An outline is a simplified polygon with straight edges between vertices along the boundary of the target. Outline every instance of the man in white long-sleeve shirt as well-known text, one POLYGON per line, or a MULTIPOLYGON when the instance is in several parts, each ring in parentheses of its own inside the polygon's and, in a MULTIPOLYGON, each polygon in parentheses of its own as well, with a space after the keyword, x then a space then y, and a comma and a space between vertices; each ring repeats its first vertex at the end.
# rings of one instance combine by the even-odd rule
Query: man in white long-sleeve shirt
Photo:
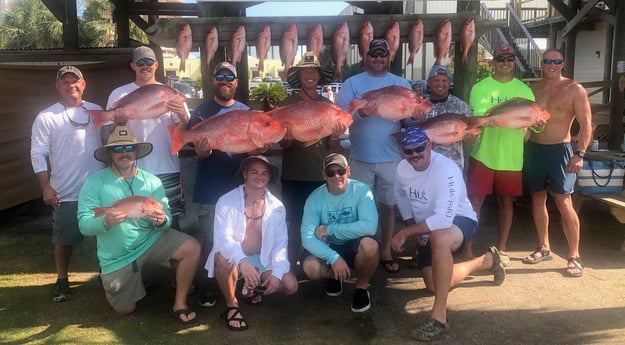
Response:
POLYGON ((468 199, 466 188, 461 171, 453 161, 442 155, 432 151, 432 144, 423 130, 417 127, 410 127, 402 133, 402 142, 404 159, 398 164, 395 181, 395 193, 398 207, 406 226, 393 237, 392 248, 397 252, 402 252, 407 238, 414 237, 419 240, 418 261, 427 289, 436 294, 431 316, 413 335, 417 340, 428 341, 436 339, 441 333, 449 328, 446 312, 447 300, 449 289, 460 282, 468 275, 475 271, 490 270, 494 273, 494 283, 501 286, 506 275, 497 248, 492 245, 486 254, 468 261, 454 264, 453 253, 460 252, 468 241, 472 240, 477 228, 477 218, 468 199))
POLYGON ((52 301, 59 302, 71 299, 68 277, 68 268, 74 245, 81 243, 83 237, 79 231, 77 220, 77 203, 79 191, 86 178, 92 173, 102 168, 102 164, 93 157, 93 153, 101 144, 100 130, 94 130, 92 122, 85 110, 102 110, 99 105, 82 100, 82 96, 86 86, 86 82, 81 71, 73 66, 63 66, 58 70, 55 84, 59 97, 59 101, 39 113, 32 126, 31 145, 31 162, 42 192, 45 204, 53 207, 53 230, 52 241, 54 245, 54 256, 57 275, 57 280, 52 290, 52 301))

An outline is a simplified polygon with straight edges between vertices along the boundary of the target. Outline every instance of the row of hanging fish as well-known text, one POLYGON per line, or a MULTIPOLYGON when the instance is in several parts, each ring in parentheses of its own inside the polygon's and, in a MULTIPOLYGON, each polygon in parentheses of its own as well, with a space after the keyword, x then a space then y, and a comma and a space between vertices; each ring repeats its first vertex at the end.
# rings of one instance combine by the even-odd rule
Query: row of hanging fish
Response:
MULTIPOLYGON (((330 46, 331 56, 335 71, 334 81, 342 82, 342 67, 346 65, 350 42, 349 28, 346 22, 342 22, 334 32, 330 46)), ((290 24, 283 33, 280 40, 279 53, 284 70, 284 79, 289 68, 294 65, 295 56, 299 43, 298 33, 296 24, 290 24)), ((435 64, 445 63, 452 40, 452 27, 450 19, 445 19, 438 27, 434 36, 434 56, 436 60, 435 64)), ((247 45, 245 27, 241 24, 231 36, 227 48, 228 61, 235 66, 239 63, 247 45)), ((191 49, 192 41, 191 25, 185 23, 180 29, 176 38, 176 50, 180 60, 180 70, 184 71, 185 63, 191 49)), ((408 46, 409 56, 405 65, 414 64, 414 57, 418 52, 423 43, 424 33, 424 27, 422 19, 417 19, 411 27, 408 37, 408 46)), ((269 25, 265 25, 257 35, 255 42, 259 72, 264 71, 264 63, 271 45, 271 30, 269 25)), ((464 22, 461 34, 461 40, 462 62, 468 62, 468 52, 475 38, 475 22, 473 18, 469 18, 464 22)), ((219 46, 219 35, 216 26, 211 26, 207 33, 204 44, 205 64, 209 66, 219 46)), ((394 62, 401 40, 400 26, 398 22, 393 22, 385 32, 384 37, 389 44, 390 52, 389 61, 394 62)), ((365 21, 361 28, 357 42, 363 66, 369 43, 374 37, 374 30, 370 21, 365 21)), ((319 56, 323 45, 323 27, 317 23, 307 37, 306 48, 319 56)))

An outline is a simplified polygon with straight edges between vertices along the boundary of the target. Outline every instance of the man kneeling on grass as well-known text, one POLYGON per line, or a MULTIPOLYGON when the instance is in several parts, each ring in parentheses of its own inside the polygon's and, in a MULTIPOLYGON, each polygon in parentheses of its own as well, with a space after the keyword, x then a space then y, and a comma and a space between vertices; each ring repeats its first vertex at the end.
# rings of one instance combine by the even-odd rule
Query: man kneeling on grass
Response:
POLYGON ((449 158, 432 151, 432 144, 423 130, 417 127, 410 127, 402 135, 404 159, 398 164, 395 182, 395 193, 398 206, 406 227, 397 233, 392 240, 392 249, 400 254, 408 237, 419 239, 418 260, 427 289, 436 295, 430 318, 412 335, 419 341, 429 341, 437 339, 441 333, 449 328, 446 312, 447 300, 449 289, 459 283, 468 275, 476 271, 491 270, 494 274, 495 285, 501 285, 505 278, 505 271, 501 261, 499 251, 492 245, 484 255, 468 261, 454 264, 453 253, 460 252, 468 241, 472 240, 477 228, 477 218, 468 199, 462 173, 458 166, 449 158))

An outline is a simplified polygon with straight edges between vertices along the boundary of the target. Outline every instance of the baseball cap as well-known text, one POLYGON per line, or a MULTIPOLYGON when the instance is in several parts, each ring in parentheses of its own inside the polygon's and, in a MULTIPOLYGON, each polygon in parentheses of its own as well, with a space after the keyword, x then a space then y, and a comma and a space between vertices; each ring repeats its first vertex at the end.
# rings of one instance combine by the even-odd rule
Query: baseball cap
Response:
POLYGON ((84 79, 82 72, 76 67, 74 66, 63 66, 58 70, 56 78, 58 80, 62 78, 65 74, 70 73, 74 74, 75 75, 80 79, 84 79))
POLYGON ((438 64, 440 65, 434 65, 431 69, 429 73, 428 79, 433 77, 437 75, 446 75, 450 80, 451 78, 451 73, 447 66, 438 64))
POLYGON ((222 62, 218 64, 217 64, 214 70, 214 75, 218 73, 220 70, 225 69, 230 71, 236 78, 237 76, 237 72, 235 67, 231 64, 227 62, 222 62))
POLYGON ((510 55, 515 56, 516 54, 513 48, 509 45, 505 44, 500 44, 495 50, 493 55, 494 57, 510 55))
POLYGON ((156 57, 154 51, 150 48, 146 46, 140 46, 142 47, 138 47, 134 50, 133 57, 133 63, 137 64, 135 63, 140 60, 143 59, 148 59, 155 60, 156 62, 156 57))
POLYGON ((374 39, 369 43, 368 52, 372 52, 378 49, 384 50, 386 54, 387 53, 389 52, 389 47, 388 43, 385 39, 379 38, 375 38, 377 39, 374 39))
POLYGON ((402 134, 402 147, 409 147, 422 144, 429 141, 429 139, 423 129, 419 127, 408 127, 402 134))
POLYGON ((348 164, 346 158, 341 154, 336 153, 332 153, 328 155, 323 159, 323 168, 324 170, 328 168, 329 166, 334 164, 338 165, 343 168, 347 168, 348 164))

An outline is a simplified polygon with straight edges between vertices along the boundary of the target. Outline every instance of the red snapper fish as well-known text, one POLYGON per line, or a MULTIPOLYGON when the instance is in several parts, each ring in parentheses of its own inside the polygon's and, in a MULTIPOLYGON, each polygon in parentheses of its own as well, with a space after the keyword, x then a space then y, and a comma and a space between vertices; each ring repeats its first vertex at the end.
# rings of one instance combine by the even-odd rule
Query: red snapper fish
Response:
POLYGON ((298 43, 298 35, 297 28, 295 24, 290 24, 286 31, 283 32, 280 43, 279 52, 280 58, 284 68, 283 80, 287 80, 288 70, 294 63, 295 55, 297 51, 298 43))
POLYGON ((349 51, 350 39, 349 30, 348 26, 346 22, 342 22, 342 24, 338 27, 334 33, 333 38, 331 53, 331 58, 335 65, 334 81, 341 82, 343 81, 342 72, 342 68, 346 63, 347 59, 347 55, 349 51))
POLYGON ((244 25, 240 25, 237 29, 232 35, 230 39, 228 53, 228 57, 232 65, 236 68, 237 63, 241 61, 241 56, 245 50, 246 44, 246 33, 244 25))
POLYGON ((419 50, 422 45, 423 41, 424 33, 423 22, 421 19, 417 19, 411 28, 409 35, 408 45, 409 49, 409 56, 406 65, 414 65, 414 57, 419 50))
POLYGON ((217 28, 213 26, 209 30, 205 38, 205 42, 204 46, 206 58, 205 59, 206 71, 210 70, 210 65, 212 61, 219 46, 219 40, 217 28))
POLYGON ((450 20, 448 18, 440 24, 434 37, 434 55, 436 59, 435 65, 441 64, 442 62, 446 60, 451 43, 452 37, 452 28, 450 20))
POLYGON ((425 113, 431 111, 431 105, 415 91, 400 86, 395 85, 365 92, 360 99, 357 98, 351 101, 348 106, 348 112, 353 115, 361 108, 370 114, 375 114, 383 118, 390 120, 398 120, 410 117, 416 115, 416 109, 423 109, 425 113))
POLYGON ((155 210, 162 209, 163 205, 158 201, 150 197, 146 197, 133 195, 117 201, 108 207, 101 207, 93 208, 95 218, 108 214, 112 212, 121 211, 125 212, 127 218, 135 219, 139 219, 151 213, 155 210))
POLYGON ((426 120, 419 125, 426 133, 428 137, 433 143, 442 144, 449 144, 463 140, 466 134, 478 135, 481 131, 478 118, 474 117, 467 117, 461 114, 456 114, 450 113, 448 114, 442 114, 426 120))
POLYGON ((186 97, 181 93, 174 89, 161 84, 150 84, 141 87, 121 98, 115 102, 109 110, 85 110, 92 119, 94 124, 94 129, 97 129, 107 122, 112 121, 118 116, 123 116, 127 119, 154 119, 158 118, 168 111, 167 102, 172 101, 182 103, 186 101, 186 97))
POLYGON ((322 49, 323 43, 323 30, 321 25, 317 24, 309 34, 307 44, 307 50, 313 52, 315 56, 319 57, 322 49))
POLYGON ((400 44, 400 30, 398 22, 394 22, 385 32, 385 38, 389 45, 389 63, 392 63, 394 60, 400 44))
POLYGON ((255 44, 257 56, 259 60, 258 69, 259 73, 264 71, 264 62, 267 56, 269 50, 271 46, 271 33, 269 25, 265 25, 261 31, 257 35, 255 44))
POLYGON ((293 139, 305 143, 305 146, 311 146, 321 139, 330 135, 336 131, 341 129, 345 130, 352 124, 353 118, 340 107, 330 102, 317 101, 307 102, 301 101, 293 104, 277 108, 267 113, 267 114, 280 121, 293 139))
POLYGON ((361 28, 358 44, 359 48, 359 52, 361 57, 361 67, 365 67, 366 61, 366 55, 368 51, 369 44, 373 39, 374 34, 373 27, 370 21, 365 21, 361 28))
POLYGON ((192 35, 191 26, 187 23, 182 26, 178 32, 175 43, 176 49, 177 54, 180 59, 179 71, 185 71, 186 59, 187 59, 192 48, 192 35))
POLYGON ((172 154, 176 153, 188 142, 196 143, 203 139, 207 139, 209 148, 231 153, 246 153, 273 143, 279 142, 284 137, 286 130, 279 121, 260 111, 244 110, 234 110, 219 116, 213 116, 197 124, 187 131, 175 126, 168 127, 172 140, 172 154))
POLYGON ((550 118, 550 114, 546 109, 536 102, 519 97, 515 97, 490 109, 481 117, 476 117, 479 121, 479 125, 487 127, 505 127, 519 129, 527 127, 541 126, 550 118))
POLYGON ((469 18, 464 22, 463 27, 461 34, 461 46, 463 54, 462 59, 463 63, 468 61, 468 53, 475 38, 475 22, 473 18, 469 18))

